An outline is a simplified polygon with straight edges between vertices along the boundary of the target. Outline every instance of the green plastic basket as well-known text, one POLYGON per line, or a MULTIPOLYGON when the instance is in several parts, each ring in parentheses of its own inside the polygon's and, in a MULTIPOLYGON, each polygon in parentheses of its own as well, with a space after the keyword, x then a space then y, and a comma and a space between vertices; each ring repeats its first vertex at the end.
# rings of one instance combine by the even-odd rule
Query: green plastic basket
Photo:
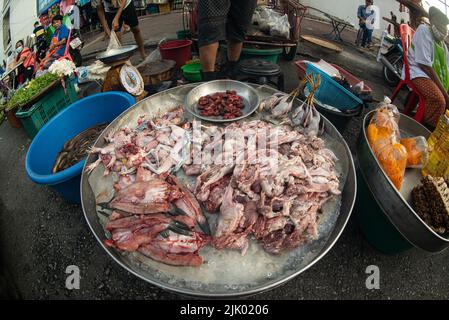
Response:
POLYGON ((65 80, 66 90, 60 84, 34 104, 28 110, 23 110, 20 108, 16 114, 16 117, 19 118, 29 137, 32 139, 47 122, 66 107, 77 100, 77 94, 72 80, 65 80))
POLYGON ((193 63, 187 64, 181 67, 184 77, 190 82, 198 82, 202 81, 201 69, 201 65, 198 61, 193 63))

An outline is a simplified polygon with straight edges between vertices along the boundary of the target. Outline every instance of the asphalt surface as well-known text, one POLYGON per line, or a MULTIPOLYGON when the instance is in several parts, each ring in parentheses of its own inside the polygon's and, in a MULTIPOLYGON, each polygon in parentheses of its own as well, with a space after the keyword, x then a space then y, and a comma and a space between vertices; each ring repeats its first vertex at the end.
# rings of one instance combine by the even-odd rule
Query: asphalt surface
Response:
MULTIPOLYGON (((16 286, 18 294, 25 299, 181 299, 186 297, 166 292, 135 277, 116 264, 101 248, 87 226, 80 206, 68 204, 49 189, 35 184, 28 179, 25 172, 25 157, 30 141, 23 129, 12 129, 6 121, 0 128, 0 260, 11 275, 7 278, 7 282, 16 286), (80 289, 66 290, 66 268, 72 265, 79 266, 81 278, 80 289)), ((449 275, 447 271, 448 251, 435 255, 430 255, 416 249, 395 255, 384 255, 372 247, 363 237, 354 218, 358 210, 354 210, 353 214, 341 237, 331 251, 314 266, 286 284, 273 290, 248 298, 270 299, 449 299, 449 275), (380 289, 368 290, 365 284, 368 275, 365 270, 373 264, 380 269, 380 289)), ((380 67, 369 54, 362 54, 349 46, 344 56, 327 55, 303 44, 296 59, 325 57, 328 61, 337 62, 367 82, 376 91, 375 98, 380 100, 383 95, 391 93, 391 89, 384 86, 380 74, 380 67)), ((354 154, 362 116, 353 119, 343 134, 354 154)), ((297 84, 296 69, 286 62, 280 62, 286 77, 287 92, 297 84)), ((305 21, 303 32, 321 33, 330 26, 305 21)), ((149 18, 146 28, 153 27, 149 18)), ((343 36, 348 38, 353 35, 349 33, 343 36)))

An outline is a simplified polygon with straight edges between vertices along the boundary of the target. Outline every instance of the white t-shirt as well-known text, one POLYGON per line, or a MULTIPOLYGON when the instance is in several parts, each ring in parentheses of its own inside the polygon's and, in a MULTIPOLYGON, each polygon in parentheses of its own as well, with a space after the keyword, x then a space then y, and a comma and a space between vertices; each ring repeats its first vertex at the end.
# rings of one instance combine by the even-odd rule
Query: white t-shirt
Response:
MULTIPOLYGON (((109 12, 114 13, 118 10, 113 6, 112 2, 114 1, 110 0, 92 0, 91 3, 92 7, 95 8, 102 2, 105 12, 109 12)), ((132 0, 127 0, 124 9, 125 9, 128 7, 132 0)))
POLYGON ((366 25, 367 29, 372 30, 374 30, 376 18, 376 13, 373 7, 374 6, 368 6, 366 9, 367 16, 366 21, 366 25))
MULTIPOLYGON (((434 59, 434 46, 433 48, 434 41, 432 33, 428 25, 420 25, 417 29, 412 39, 412 44, 409 49, 408 58, 410 69, 410 78, 413 79, 421 77, 428 78, 430 77, 419 67, 419 63, 426 66, 433 67, 434 59)), ((443 43, 446 53, 446 62, 449 67, 449 54, 447 46, 443 43)), ((405 70, 403 70, 403 80, 405 77, 405 70)))

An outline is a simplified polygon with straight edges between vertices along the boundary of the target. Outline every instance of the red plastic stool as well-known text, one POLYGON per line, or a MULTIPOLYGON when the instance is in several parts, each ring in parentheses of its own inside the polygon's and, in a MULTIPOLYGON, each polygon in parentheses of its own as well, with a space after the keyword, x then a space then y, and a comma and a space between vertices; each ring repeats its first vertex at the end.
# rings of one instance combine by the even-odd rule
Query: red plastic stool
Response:
POLYGON ((404 52, 404 61, 405 79, 400 81, 398 85, 394 91, 391 97, 391 101, 393 102, 402 88, 405 86, 411 91, 407 99, 404 111, 403 113, 409 116, 414 109, 416 105, 415 101, 419 102, 417 111, 414 118, 416 121, 422 123, 424 119, 425 108, 426 106, 424 97, 420 94, 410 78, 410 68, 408 60, 408 53, 412 38, 415 32, 409 25, 405 24, 401 24, 400 27, 401 38, 404 52))

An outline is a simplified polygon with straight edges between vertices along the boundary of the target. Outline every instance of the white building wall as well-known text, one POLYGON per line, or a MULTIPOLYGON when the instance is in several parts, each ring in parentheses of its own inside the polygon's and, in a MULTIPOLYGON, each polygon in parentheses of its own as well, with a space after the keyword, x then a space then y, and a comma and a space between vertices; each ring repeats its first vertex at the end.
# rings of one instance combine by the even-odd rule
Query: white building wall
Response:
MULTIPOLYGON (((327 13, 338 17, 351 23, 358 28, 357 10, 358 6, 366 2, 363 0, 299 0, 302 4, 316 8, 327 13)), ((403 13, 399 12, 399 3, 394 0, 374 0, 374 5, 378 7, 380 11, 380 29, 374 31, 374 35, 380 36, 388 25, 388 23, 383 20, 382 17, 386 17, 390 18, 390 14, 391 10, 397 17, 400 23, 402 17, 407 22, 409 18, 408 13, 403 13)), ((310 10, 311 15, 315 13, 310 10)))
MULTIPOLYGON (((31 35, 34 28, 34 22, 38 19, 37 17, 36 0, 9 0, 10 15, 11 45, 14 50, 15 44, 18 40, 26 40, 27 36, 31 35)), ((0 0, 0 10, 2 11, 0 17, 0 63, 4 60, 6 60, 6 52, 5 51, 11 48, 4 48, 3 41, 3 16, 4 14, 3 9, 3 5, 6 0, 0 0)))

